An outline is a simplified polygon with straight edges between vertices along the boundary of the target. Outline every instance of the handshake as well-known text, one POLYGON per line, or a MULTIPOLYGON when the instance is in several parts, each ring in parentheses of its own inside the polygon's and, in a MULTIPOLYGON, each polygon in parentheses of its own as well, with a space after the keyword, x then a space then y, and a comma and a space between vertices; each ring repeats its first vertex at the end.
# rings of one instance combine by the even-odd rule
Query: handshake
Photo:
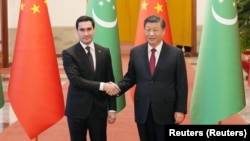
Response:
POLYGON ((119 94, 121 90, 120 89, 117 84, 116 84, 113 82, 107 82, 106 84, 105 82, 103 88, 106 93, 107 94, 111 96, 115 96, 119 94))

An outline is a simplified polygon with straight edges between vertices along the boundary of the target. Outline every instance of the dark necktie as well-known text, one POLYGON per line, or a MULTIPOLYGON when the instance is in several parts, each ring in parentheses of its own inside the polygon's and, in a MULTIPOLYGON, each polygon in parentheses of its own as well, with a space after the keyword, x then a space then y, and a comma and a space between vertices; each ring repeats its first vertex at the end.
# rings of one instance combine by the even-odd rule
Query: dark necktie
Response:
POLYGON ((92 69, 94 70, 94 68, 93 59, 90 51, 90 47, 88 45, 86 48, 88 52, 87 53, 88 58, 92 69))
POLYGON ((152 49, 151 50, 152 53, 151 54, 150 61, 149 62, 151 75, 153 76, 155 68, 155 59, 156 61, 155 56, 156 49, 154 48, 152 49))

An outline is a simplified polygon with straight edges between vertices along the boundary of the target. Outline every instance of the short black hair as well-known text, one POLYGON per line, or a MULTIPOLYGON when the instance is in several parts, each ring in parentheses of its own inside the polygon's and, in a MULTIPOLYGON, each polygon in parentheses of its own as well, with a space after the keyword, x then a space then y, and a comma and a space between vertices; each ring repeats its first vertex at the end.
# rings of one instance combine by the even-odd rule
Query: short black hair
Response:
POLYGON ((160 22, 162 28, 164 29, 166 25, 165 21, 159 16, 155 15, 150 15, 152 16, 148 16, 144 21, 144 29, 147 23, 156 23, 160 22))
POLYGON ((79 23, 83 21, 90 21, 92 24, 93 28, 95 28, 95 23, 93 19, 91 18, 93 17, 85 16, 80 16, 76 21, 76 29, 78 29, 79 23))

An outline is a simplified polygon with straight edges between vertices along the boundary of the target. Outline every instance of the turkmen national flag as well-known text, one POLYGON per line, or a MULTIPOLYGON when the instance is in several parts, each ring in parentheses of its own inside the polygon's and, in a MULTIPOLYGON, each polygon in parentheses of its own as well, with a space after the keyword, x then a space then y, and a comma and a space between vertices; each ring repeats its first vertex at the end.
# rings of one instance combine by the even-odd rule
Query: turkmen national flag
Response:
POLYGON ((1 74, 0 73, 0 107, 1 109, 4 105, 4 99, 3 92, 2 79, 1 74))
MULTIPOLYGON (((88 1, 87 11, 87 15, 92 17, 94 20, 96 24, 95 25, 95 29, 96 29, 94 37, 94 41, 99 44, 109 48, 111 52, 112 62, 114 75, 115 77, 115 82, 117 82, 121 80, 123 76, 122 69, 121 60, 120 45, 118 29, 117 21, 116 6, 115 0, 107 0, 103 1, 95 0, 92 0, 88 1)), ((119 97, 117 97, 117 112, 121 111, 125 106, 125 96, 123 95, 119 97)))
POLYGON ((238 21, 237 14, 236 0, 208 0, 206 6, 206 12, 201 39, 200 49, 199 54, 192 98, 191 105, 191 122, 194 124, 215 124, 239 112, 245 105, 245 99, 243 79, 239 41, 238 21))

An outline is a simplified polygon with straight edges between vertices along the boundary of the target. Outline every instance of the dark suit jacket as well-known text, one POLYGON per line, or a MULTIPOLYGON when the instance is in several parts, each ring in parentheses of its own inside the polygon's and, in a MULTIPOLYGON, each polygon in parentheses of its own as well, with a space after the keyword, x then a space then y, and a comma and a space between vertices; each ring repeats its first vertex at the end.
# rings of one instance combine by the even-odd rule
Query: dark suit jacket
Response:
POLYGON ((106 94, 102 91, 99 91, 100 82, 105 82, 114 81, 114 77, 112 67, 112 63, 109 49, 102 47, 98 44, 94 44, 95 46, 96 62, 96 68, 95 72, 92 70, 86 54, 83 48, 79 42, 73 46, 67 49, 62 52, 63 65, 67 76, 70 82, 68 90, 65 115, 74 118, 86 118, 89 114, 91 110, 96 110, 98 117, 103 118, 107 118, 107 110, 116 110, 116 101, 115 97, 111 97, 106 94))
POLYGON ((164 42, 162 47, 157 65, 153 76, 151 76, 149 67, 148 54, 148 48, 147 43, 138 46, 132 49, 130 53, 130 58, 127 72, 125 75, 123 80, 118 83, 119 86, 123 93, 136 84, 134 100, 135 121, 140 124, 145 123, 147 116, 148 110, 151 103, 152 112, 155 122, 161 125, 166 124, 174 124, 174 112, 180 112, 187 113, 187 95, 188 91, 187 82, 187 77, 185 61, 183 53, 180 49, 168 45, 164 42))

